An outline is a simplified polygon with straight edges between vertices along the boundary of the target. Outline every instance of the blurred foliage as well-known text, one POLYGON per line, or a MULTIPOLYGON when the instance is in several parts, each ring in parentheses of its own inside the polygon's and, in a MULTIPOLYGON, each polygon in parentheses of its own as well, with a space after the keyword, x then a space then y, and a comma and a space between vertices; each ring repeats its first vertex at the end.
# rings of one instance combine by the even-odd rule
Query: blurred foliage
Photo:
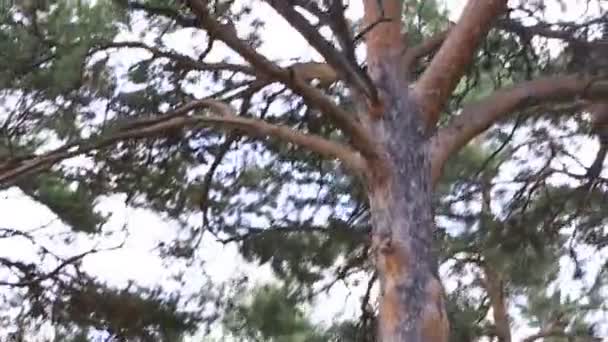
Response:
POLYGON ((279 341, 299 341, 303 342, 328 341, 322 332, 318 332, 312 323, 308 321, 296 298, 292 298, 286 288, 278 288, 271 286, 262 286, 249 293, 250 299, 248 303, 244 300, 228 312, 226 318, 226 328, 234 334, 246 340, 279 341))
MULTIPOLYGON (((222 329, 241 341, 372 341, 376 304, 373 293, 361 279, 375 279, 368 257, 369 213, 364 186, 344 172, 340 165, 274 139, 250 139, 237 130, 226 132, 204 127, 166 131, 160 135, 120 141, 35 173, 24 174, 13 186, 49 209, 78 236, 102 238, 107 218, 95 208, 103 196, 123 195, 128 206, 148 209, 179 225, 175 240, 159 244, 160 256, 166 260, 198 265, 206 250, 200 239, 204 234, 236 248, 249 264, 270 268, 278 283, 261 287, 250 280, 219 290, 213 283, 192 298, 165 289, 113 288, 82 272, 78 259, 54 256, 55 263, 69 265, 47 273, 40 264, 0 256, 0 267, 17 280, 2 285, 2 327, 30 334, 45 323, 54 327, 56 341, 85 341, 101 330, 117 341, 176 341, 195 330, 222 329), (316 325, 306 308, 339 282, 363 302, 354 318, 337 318, 330 326, 316 325)), ((496 271, 511 316, 513 333, 520 326, 561 328, 562 337, 550 337, 557 342, 574 336, 590 338, 607 329, 596 318, 606 314, 606 298, 608 234, 605 211, 608 183, 605 172, 595 179, 587 178, 588 161, 581 156, 598 148, 580 104, 560 105, 549 103, 516 113, 494 126, 449 160, 435 195, 436 245, 446 286, 453 341, 473 341, 495 336, 486 270, 496 271), (566 282, 581 289, 574 294, 557 290, 566 282)), ((114 134, 127 119, 155 119, 197 98, 211 96, 233 105, 243 117, 262 119, 337 140, 345 139, 337 129, 295 95, 275 84, 262 83, 241 70, 211 68, 216 62, 239 63, 197 26, 197 20, 183 2, 153 0, 46 1, 20 1, 0 13, 0 168, 62 145, 67 151, 91 136, 99 140, 114 134)), ((588 8, 603 8, 602 14, 590 10, 571 21, 546 22, 547 11, 574 11, 575 4, 548 1, 510 1, 510 10, 483 43, 442 115, 441 125, 459 114, 464 104, 476 101, 500 88, 547 74, 592 74, 601 69, 590 52, 606 22, 606 9, 600 0, 588 0, 588 8), (551 29, 570 36, 564 42, 528 36, 526 27, 551 29)), ((264 40, 264 30, 272 30, 272 23, 256 16, 257 1, 210 0, 210 8, 222 22, 237 22, 240 36, 256 49, 276 43, 264 40)), ((419 43, 450 26, 443 1, 408 0, 404 18, 411 44, 419 43)), ((342 83, 317 86, 351 112, 353 104, 342 83)), ((24 238, 34 242, 34 237, 2 226, 0 239, 24 238)), ((421 59, 412 73, 420 75, 433 55, 421 59)), ((326 10, 325 1, 313 1, 321 11, 326 10)), ((52 251, 42 250, 40 258, 48 258, 52 251)), ((353 30, 361 31, 360 22, 352 22, 353 30)))

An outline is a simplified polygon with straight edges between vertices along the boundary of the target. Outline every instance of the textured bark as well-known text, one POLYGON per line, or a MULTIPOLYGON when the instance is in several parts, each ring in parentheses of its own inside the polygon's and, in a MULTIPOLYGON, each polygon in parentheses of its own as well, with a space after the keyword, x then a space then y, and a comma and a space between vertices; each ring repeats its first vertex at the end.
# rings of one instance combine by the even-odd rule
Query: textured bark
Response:
POLYGON ((451 95, 454 89, 470 64, 479 44, 485 37, 498 16, 507 9, 507 0, 469 0, 461 16, 456 25, 450 32, 446 40, 416 84, 416 91, 425 114, 428 128, 432 129, 435 125, 441 111, 451 95))
POLYGON ((444 301, 444 293, 437 274, 437 263, 432 248, 433 225, 430 150, 429 138, 426 133, 424 118, 410 93, 405 93, 408 85, 401 54, 403 50, 400 27, 401 0, 382 1, 383 9, 376 0, 365 1, 365 22, 367 26, 379 22, 381 18, 391 18, 391 21, 379 23, 366 37, 368 52, 368 72, 378 91, 380 105, 370 104, 370 116, 364 121, 379 150, 379 160, 370 161, 368 183, 373 226, 372 237, 372 247, 381 288, 380 299, 380 315, 378 325, 378 340, 384 342, 444 342, 448 340, 448 325, 444 301))
POLYGON ((372 245, 381 287, 378 340, 384 342, 444 342, 448 340, 448 323, 445 310, 444 295, 437 272, 437 264, 432 246, 433 218, 431 200, 430 158, 429 149, 424 136, 418 133, 423 121, 416 117, 415 106, 405 101, 397 101, 386 107, 384 120, 373 128, 386 152, 383 166, 372 170, 375 174, 369 190, 369 196, 373 222, 372 245), (403 148, 404 144, 416 148, 403 148))

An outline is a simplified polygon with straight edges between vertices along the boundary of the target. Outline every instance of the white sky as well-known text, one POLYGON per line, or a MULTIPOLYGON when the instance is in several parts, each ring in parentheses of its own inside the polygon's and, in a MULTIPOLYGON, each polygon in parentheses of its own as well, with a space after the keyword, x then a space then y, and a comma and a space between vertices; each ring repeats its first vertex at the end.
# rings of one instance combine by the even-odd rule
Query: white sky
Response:
MULTIPOLYGON (((160 258, 156 257, 152 251, 160 241, 168 241, 177 229, 175 223, 164 221, 152 212, 125 208, 120 198, 107 198, 99 202, 99 208, 105 212, 111 212, 113 216, 108 226, 112 230, 119 230, 124 224, 128 225, 130 234, 125 247, 118 251, 102 253, 87 257, 84 261, 84 268, 115 285, 124 285, 130 280, 136 280, 139 285, 152 286, 162 283, 170 288, 179 285, 170 279, 173 268, 169 271, 160 258)), ((13 188, 0 193, 0 227, 30 230, 50 223, 48 232, 65 231, 65 227, 54 219, 49 210, 22 195, 19 190, 13 188)), ((293 58, 318 59, 318 55, 305 42, 286 22, 275 14, 266 4, 259 6, 254 12, 264 18, 271 18, 263 35, 265 42, 259 51, 272 58, 288 59, 293 58)), ((234 246, 223 246, 207 236, 202 246, 205 261, 204 270, 216 281, 225 281, 236 275, 246 272, 261 282, 269 281, 271 277, 268 269, 261 270, 245 264, 234 246)), ((357 312, 359 306, 358 295, 347 296, 344 285, 338 284, 327 298, 322 299, 322 304, 314 313, 314 318, 318 321, 329 322, 334 314, 345 310, 344 315, 351 316, 357 312), (335 310, 328 310, 329 306, 335 310)), ((14 239, 0 239, 0 255, 14 258, 18 256, 28 259, 36 258, 27 242, 14 239)), ((188 34, 181 34, 168 45, 183 53, 189 54, 194 48, 204 47, 204 40, 193 38, 188 34)), ((579 18, 585 9, 578 1, 570 1, 574 5, 563 15, 556 6, 549 18, 569 20, 579 18)), ((202 284, 199 268, 189 268, 186 274, 190 287, 197 290, 202 284)), ((456 19, 466 1, 449 1, 452 20, 456 19)), ((66 254, 76 254, 91 243, 84 238, 79 241, 77 248, 73 245, 65 249, 66 254)), ((350 17, 359 18, 362 13, 361 1, 351 0, 350 17)), ((119 60, 125 67, 134 60, 140 58, 142 54, 131 51, 122 54, 125 58, 119 60)), ((591 160, 595 149, 583 149, 582 153, 587 152, 585 159, 591 160)), ((48 238, 48 244, 61 246, 61 242, 48 238)), ((125 35, 120 39, 137 39, 137 34, 125 35)), ((527 335, 529 331, 521 330, 517 332, 522 336, 527 335)), ((5 280, 4 275, 0 272, 0 280, 5 280)))

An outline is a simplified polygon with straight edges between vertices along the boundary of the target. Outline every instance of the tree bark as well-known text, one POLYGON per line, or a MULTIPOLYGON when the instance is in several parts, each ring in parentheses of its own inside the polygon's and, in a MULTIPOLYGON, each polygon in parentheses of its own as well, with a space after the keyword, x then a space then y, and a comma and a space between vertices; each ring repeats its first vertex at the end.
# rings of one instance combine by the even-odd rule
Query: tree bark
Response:
MULTIPOLYGON (((374 182, 370 184, 369 197, 373 223, 372 246, 381 288, 378 340, 384 342, 448 342, 448 322, 445 310, 444 293, 438 275, 436 258, 432 249, 433 223, 431 200, 430 158, 429 149, 424 137, 416 133, 417 130, 402 126, 403 131, 397 132, 389 125, 383 125, 375 130, 383 139, 382 147, 387 151, 384 167, 374 169, 375 174, 374 182), (413 147, 403 148, 401 143, 405 143, 413 147)), ((415 111, 405 112, 396 110, 398 104, 384 112, 391 117, 387 122, 398 118, 397 113, 414 117, 415 111)), ((416 118, 410 121, 422 126, 423 121, 416 118)))
POLYGON ((427 120, 427 126, 430 130, 435 126, 441 111, 448 100, 457 84, 465 72, 466 68, 471 62, 479 44, 485 37, 498 16, 507 8, 507 0, 469 0, 455 27, 450 31, 449 35, 427 68, 418 80, 415 88, 427 120))
POLYGON ((368 72, 377 90, 379 98, 378 103, 369 102, 368 116, 362 120, 375 141, 378 160, 369 160, 368 173, 368 191, 373 225, 372 236, 372 249, 380 282, 380 314, 378 326, 378 340, 384 342, 446 342, 448 338, 448 322, 445 309, 444 294, 438 275, 436 258, 432 249, 433 225, 430 140, 427 133, 425 119, 411 93, 407 92, 408 82, 401 56, 406 47, 402 45, 400 17, 402 3, 398 0, 385 0, 380 3, 375 0, 365 1, 365 25, 376 25, 366 37, 368 72))
POLYGON ((433 231, 432 193, 429 142, 424 133, 425 122, 418 113, 416 104, 403 94, 396 94, 390 90, 391 77, 384 73, 376 82, 383 95, 384 108, 382 121, 371 122, 370 127, 382 150, 382 160, 370 167, 369 198, 373 224, 372 245, 381 288, 378 340, 384 342, 444 342, 448 340, 448 322, 445 310, 444 294, 438 275, 436 258, 432 249, 433 231))

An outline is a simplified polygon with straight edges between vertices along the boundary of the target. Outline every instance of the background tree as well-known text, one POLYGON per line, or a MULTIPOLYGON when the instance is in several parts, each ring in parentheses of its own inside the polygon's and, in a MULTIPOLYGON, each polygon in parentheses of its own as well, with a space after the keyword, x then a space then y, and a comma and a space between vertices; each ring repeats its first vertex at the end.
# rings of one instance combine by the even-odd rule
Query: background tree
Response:
MULTIPOLYGON (((150 209, 183 225, 179 238, 158 246, 165 257, 192 260, 200 255, 202 235, 209 232, 225 243, 236 242, 246 260, 268 265, 289 290, 264 290, 238 312, 227 309, 227 327, 246 323, 245 338, 279 338, 247 310, 284 314, 293 318, 279 335, 328 338, 326 333, 383 341, 431 341, 472 340, 485 336, 511 342, 515 316, 539 330, 526 340, 597 336, 592 316, 605 310, 606 259, 596 257, 591 271, 578 254, 603 255, 607 240, 602 206, 607 188, 601 170, 606 154, 604 101, 608 96, 606 8, 601 2, 588 1, 588 11, 575 21, 548 22, 542 17, 561 3, 546 1, 469 0, 456 23, 450 23, 435 1, 363 0, 363 18, 347 19, 343 1, 143 1, 49 2, 9 7, 2 16, 0 85, 4 96, 0 152, 0 185, 16 188, 53 211, 76 234, 103 235, 105 218, 96 211, 95 202, 100 197, 124 193, 127 205, 150 209), (311 326, 294 304, 311 300, 340 281, 360 281, 365 278, 360 320, 337 325, 330 333, 311 326), (275 61, 261 54, 263 21, 253 7, 263 5, 286 20, 319 55, 317 61, 275 61), (554 289, 565 256, 573 262, 575 279, 584 285, 575 299, 554 289), (594 161, 578 161, 576 145, 584 136, 599 137, 600 147, 594 161), (444 292, 440 281, 439 264, 446 279, 459 279, 444 292), (191 50, 178 46, 188 36, 191 50), (112 63, 127 59, 128 70, 112 63), (67 161, 80 156, 78 166, 67 161), (203 217, 192 224, 196 212, 203 217)), ((178 312, 178 300, 160 300, 141 291, 124 292, 91 283, 119 303, 131 296, 139 309, 151 304, 160 313, 150 320, 112 322, 97 305, 82 310, 98 313, 83 320, 72 310, 67 315, 47 314, 68 287, 63 303, 94 295, 73 278, 84 255, 57 259, 58 267, 49 271, 5 257, 0 262, 15 278, 2 285, 32 293, 17 305, 43 308, 25 316, 61 324, 58 316, 79 327, 102 327, 122 338, 171 339, 205 320, 200 313, 178 312), (170 336, 161 330, 175 326, 170 336)), ((15 238, 23 232, 7 227, 5 238, 15 238)))

